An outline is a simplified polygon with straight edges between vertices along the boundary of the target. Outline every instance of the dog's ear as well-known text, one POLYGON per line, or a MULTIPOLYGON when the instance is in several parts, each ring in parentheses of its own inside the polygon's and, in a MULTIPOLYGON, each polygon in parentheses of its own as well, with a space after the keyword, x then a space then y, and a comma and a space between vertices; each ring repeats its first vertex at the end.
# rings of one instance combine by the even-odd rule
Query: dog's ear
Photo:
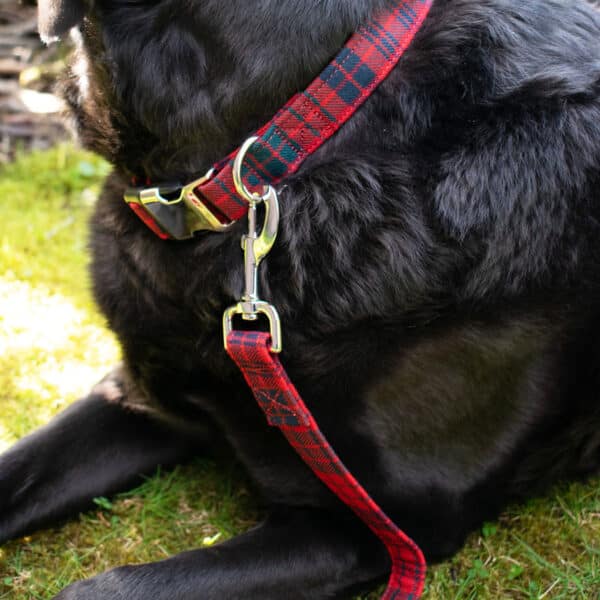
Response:
POLYGON ((40 35, 43 41, 49 43, 56 40, 61 36, 69 31, 73 27, 82 21, 85 11, 85 0, 38 0, 38 26, 40 35))

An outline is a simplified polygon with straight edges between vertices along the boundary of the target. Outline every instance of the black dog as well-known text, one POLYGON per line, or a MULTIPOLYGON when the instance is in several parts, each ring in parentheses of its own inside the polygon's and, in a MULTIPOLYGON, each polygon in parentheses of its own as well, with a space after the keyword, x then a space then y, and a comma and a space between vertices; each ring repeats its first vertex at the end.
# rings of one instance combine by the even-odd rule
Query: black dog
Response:
MULTIPOLYGON (((468 533, 511 501, 540 492, 559 478, 579 478, 598 471, 600 459, 600 14, 583 0, 437 0, 422 29, 394 71, 346 126, 305 164, 281 192, 282 221, 279 239, 262 272, 262 293, 280 310, 285 332, 283 362, 326 435, 351 470, 387 513, 419 543, 430 561, 455 553, 468 533)), ((243 380, 223 350, 219 324, 223 309, 238 299, 243 283, 239 244, 243 223, 224 234, 204 234, 189 242, 164 242, 153 236, 121 199, 132 174, 158 181, 191 181, 238 145, 323 68, 349 35, 386 1, 116 0, 40 0, 42 32, 48 39, 76 26, 77 57, 64 89, 82 141, 114 163, 91 226, 95 296, 122 343, 125 363, 83 399, 0 457, 0 540, 17 536, 85 508, 92 497, 117 492, 160 463, 173 463, 226 442, 234 449, 273 510, 262 526, 217 547, 189 552, 155 564, 119 568, 67 588, 58 598, 153 600, 348 597, 352 589, 384 579, 389 566, 384 547, 308 470, 276 429, 269 428, 243 380)))

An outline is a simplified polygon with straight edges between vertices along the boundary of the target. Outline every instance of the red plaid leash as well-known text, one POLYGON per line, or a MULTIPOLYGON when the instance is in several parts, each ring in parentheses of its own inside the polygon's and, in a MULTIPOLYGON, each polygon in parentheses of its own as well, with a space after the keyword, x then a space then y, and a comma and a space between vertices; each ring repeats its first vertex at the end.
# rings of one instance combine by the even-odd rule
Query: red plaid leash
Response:
MULTIPOLYGON (((355 33, 337 57, 305 91, 295 96, 256 135, 258 139, 248 148, 239 170, 243 184, 252 191, 275 184, 296 171, 305 159, 335 133, 356 111, 374 90, 387 76, 409 45, 429 11, 433 0, 410 0, 402 2, 355 33)), ((226 349, 242 372, 270 425, 278 427, 303 460, 321 481, 367 525, 386 547, 391 559, 392 569, 383 600, 416 600, 422 596, 427 565, 419 547, 393 523, 346 468, 326 439, 271 348, 270 335, 264 332, 226 331, 226 349)), ((240 196, 233 179, 236 151, 215 169, 216 174, 193 191, 229 220, 236 220, 246 213, 248 205, 240 196)))
POLYGON ((270 337, 268 333, 234 331, 229 334, 227 341, 228 353, 241 370, 258 403, 266 415, 269 424, 278 427, 303 460, 313 471, 373 532, 385 545, 391 558, 392 568, 387 588, 383 596, 383 600, 417 600, 422 594, 426 570, 425 560, 419 547, 395 525, 345 467, 318 427, 313 417, 289 379, 278 358, 270 349, 270 337))

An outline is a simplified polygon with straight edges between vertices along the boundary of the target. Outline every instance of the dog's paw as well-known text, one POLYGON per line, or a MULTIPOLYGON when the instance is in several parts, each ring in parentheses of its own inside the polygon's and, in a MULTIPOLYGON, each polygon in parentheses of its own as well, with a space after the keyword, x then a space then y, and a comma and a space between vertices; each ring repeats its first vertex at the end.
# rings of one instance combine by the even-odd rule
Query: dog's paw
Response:
POLYGON ((70 585, 62 590, 53 600, 134 600, 134 598, 127 589, 125 581, 126 577, 127 567, 121 567, 121 568, 108 571, 90 579, 80 581, 70 585))

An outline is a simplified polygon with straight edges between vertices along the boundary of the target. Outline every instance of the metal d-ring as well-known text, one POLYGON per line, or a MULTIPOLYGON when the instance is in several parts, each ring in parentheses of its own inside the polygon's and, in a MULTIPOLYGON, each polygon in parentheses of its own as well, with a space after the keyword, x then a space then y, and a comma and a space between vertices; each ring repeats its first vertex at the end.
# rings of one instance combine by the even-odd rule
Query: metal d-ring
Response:
POLYGON ((233 169, 233 181, 238 195, 251 204, 264 200, 265 196, 267 195, 269 186, 264 186, 262 195, 248 190, 243 180, 242 173, 243 164, 247 154, 250 149, 258 140, 258 136, 252 136, 245 141, 240 148, 234 160, 233 169))

